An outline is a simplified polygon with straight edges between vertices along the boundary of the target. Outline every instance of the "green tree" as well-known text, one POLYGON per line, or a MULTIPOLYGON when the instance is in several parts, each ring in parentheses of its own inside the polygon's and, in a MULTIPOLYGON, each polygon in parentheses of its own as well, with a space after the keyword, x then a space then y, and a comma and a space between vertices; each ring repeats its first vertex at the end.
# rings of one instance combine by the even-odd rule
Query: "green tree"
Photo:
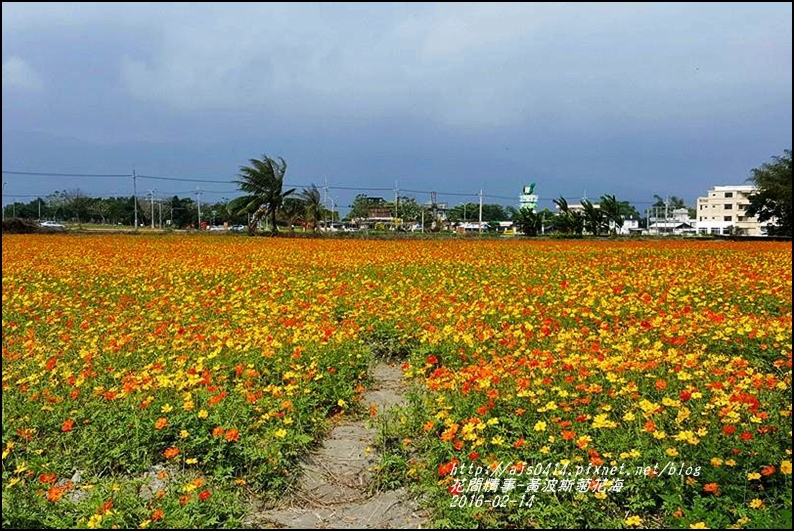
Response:
POLYGON ((521 232, 527 236, 533 237, 538 235, 542 231, 543 223, 543 218, 542 214, 535 213, 530 207, 524 207, 517 210, 514 219, 514 223, 521 232))
POLYGON ((273 159, 264 154, 261 160, 255 159, 249 159, 250 166, 241 166, 238 175, 240 179, 235 181, 239 187, 246 195, 235 199, 235 205, 242 205, 240 212, 252 212, 253 215, 249 224, 249 234, 253 235, 260 220, 264 217, 268 217, 271 232, 274 236, 278 231, 276 223, 276 214, 281 207, 285 198, 292 194, 295 188, 283 192, 284 177, 286 172, 287 165, 283 158, 273 159))
POLYGON ((687 209, 689 218, 695 218, 697 214, 696 209, 687 205, 686 204, 685 200, 674 195, 665 199, 658 195, 654 195, 655 202, 651 206, 656 212, 656 217, 659 217, 664 214, 666 207, 668 215, 672 215, 672 210, 687 209))
POLYGON ((366 219, 369 214, 370 198, 365 194, 358 194, 354 199, 353 203, 350 207, 350 210, 348 216, 351 220, 360 219, 366 219))
POLYGON ((598 207, 588 200, 586 198, 581 202, 584 209, 584 219, 585 229, 593 235, 598 236, 603 232, 606 227, 606 217, 600 206, 598 207))
POLYGON ((284 199, 280 212, 281 217, 286 225, 289 227, 292 233, 294 230, 294 224, 298 221, 304 219, 305 213, 305 205, 301 198, 297 197, 288 197, 284 199))
POLYGON ((602 195, 600 203, 600 209, 604 216, 607 222, 613 230, 618 231, 624 226, 624 219, 621 213, 621 205, 614 195, 602 195))
POLYGON ((752 169, 752 176, 748 179, 758 188, 757 192, 749 196, 750 204, 746 211, 748 216, 757 216, 760 222, 773 221, 774 223, 768 225, 768 234, 792 236, 792 149, 786 149, 783 156, 772 156, 774 162, 764 164, 758 168, 752 169))
POLYGON ((302 190, 299 196, 303 203, 305 221, 311 223, 312 227, 315 232, 319 230, 320 221, 322 218, 324 212, 324 208, 322 204, 320 191, 313 183, 310 187, 302 190))
POLYGON ((581 235, 584 229, 584 216, 578 212, 570 210, 567 200, 563 196, 558 199, 554 199, 553 203, 557 206, 558 212, 553 221, 554 228, 558 231, 567 234, 574 234, 581 235))

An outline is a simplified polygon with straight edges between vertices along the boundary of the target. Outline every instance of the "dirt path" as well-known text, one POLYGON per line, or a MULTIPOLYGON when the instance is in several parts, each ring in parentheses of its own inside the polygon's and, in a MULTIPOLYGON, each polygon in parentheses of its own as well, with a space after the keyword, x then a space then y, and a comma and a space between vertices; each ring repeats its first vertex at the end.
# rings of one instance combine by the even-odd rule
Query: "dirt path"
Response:
MULTIPOLYGON (((415 501, 409 498, 403 489, 383 492, 372 492, 371 484, 374 470, 379 458, 374 449, 376 429, 368 426, 365 420, 342 422, 334 428, 320 449, 304 459, 301 465, 301 482, 293 492, 288 492, 278 508, 252 513, 243 522, 253 527, 271 527, 298 529, 315 528, 353 529, 370 528, 416 529, 425 527, 426 521, 415 501)), ((379 415, 395 405, 403 403, 402 373, 398 366, 381 363, 373 369, 373 386, 363 396, 363 404, 367 407, 373 403, 377 404, 379 415)))

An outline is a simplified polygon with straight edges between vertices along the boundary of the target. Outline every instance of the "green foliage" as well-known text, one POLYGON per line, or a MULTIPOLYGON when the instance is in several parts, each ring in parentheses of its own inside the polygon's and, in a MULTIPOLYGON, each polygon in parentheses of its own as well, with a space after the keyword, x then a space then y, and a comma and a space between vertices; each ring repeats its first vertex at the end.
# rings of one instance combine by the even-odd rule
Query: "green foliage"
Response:
POLYGON ((542 215, 534 212, 529 207, 525 207, 518 210, 514 221, 521 232, 526 235, 532 237, 536 236, 541 232, 543 223, 542 215))
POLYGON ((283 191, 284 178, 287 166, 283 158, 273 159, 264 154, 261 160, 255 159, 249 159, 249 166, 240 166, 237 183, 241 191, 248 195, 237 199, 239 205, 243 205, 239 212, 254 213, 249 228, 249 234, 253 234, 261 218, 267 215, 272 235, 277 233, 276 216, 277 212, 282 206, 284 199, 296 190, 283 191))
POLYGON ((769 228, 769 234, 792 236, 792 150, 786 149, 783 156, 775 156, 773 163, 765 163, 760 167, 752 170, 753 174, 749 179, 760 190, 750 196, 750 205, 746 211, 749 216, 757 216, 760 222, 774 221, 769 228))

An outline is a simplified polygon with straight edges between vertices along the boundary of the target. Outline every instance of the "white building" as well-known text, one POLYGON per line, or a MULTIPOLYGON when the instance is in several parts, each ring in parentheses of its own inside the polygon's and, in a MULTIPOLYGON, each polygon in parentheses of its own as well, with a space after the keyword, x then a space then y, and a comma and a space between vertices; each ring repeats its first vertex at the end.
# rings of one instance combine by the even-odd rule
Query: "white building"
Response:
POLYGON ((727 185, 723 186, 716 186, 708 192, 706 197, 697 197, 697 231, 701 234, 737 234, 753 236, 766 236, 766 227, 761 225, 756 217, 747 216, 746 210, 749 206, 749 196, 757 191, 756 187, 749 185, 727 185))

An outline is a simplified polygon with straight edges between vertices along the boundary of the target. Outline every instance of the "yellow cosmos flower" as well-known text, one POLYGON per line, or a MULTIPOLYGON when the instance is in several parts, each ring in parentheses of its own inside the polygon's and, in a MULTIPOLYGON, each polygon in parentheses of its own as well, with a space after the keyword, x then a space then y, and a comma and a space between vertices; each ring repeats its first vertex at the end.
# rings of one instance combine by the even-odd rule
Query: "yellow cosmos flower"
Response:
POLYGON ((642 524, 642 520, 639 516, 635 515, 628 517, 624 520, 625 524, 631 526, 639 526, 642 524))
POLYGON ((199 411, 197 415, 199 419, 206 419, 208 416, 208 411, 203 409, 199 411))
POLYGON ((546 422, 542 421, 538 421, 534 426, 534 430, 539 432, 544 431, 546 430, 547 426, 546 422))
POLYGON ((757 498, 755 498, 749 502, 749 506, 754 509, 760 509, 764 507, 764 503, 761 499, 757 498))
POLYGON ((791 475, 792 473, 792 462, 789 460, 783 460, 780 465, 780 472, 786 475, 791 475))
POLYGON ((287 433, 287 430, 282 428, 282 429, 277 430, 274 434, 275 436, 279 438, 283 438, 286 437, 287 433))

